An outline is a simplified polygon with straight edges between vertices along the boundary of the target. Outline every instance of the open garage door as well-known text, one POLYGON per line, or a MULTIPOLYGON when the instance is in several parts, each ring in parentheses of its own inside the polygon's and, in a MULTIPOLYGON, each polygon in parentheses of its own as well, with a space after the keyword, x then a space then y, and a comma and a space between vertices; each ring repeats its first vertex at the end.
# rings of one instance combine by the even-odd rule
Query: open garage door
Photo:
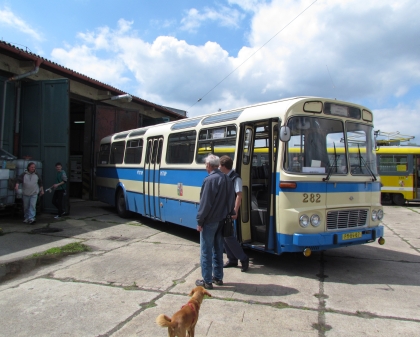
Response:
MULTIPOLYGON (((70 175, 69 158, 69 79, 60 79, 56 80, 41 81, 26 83, 22 82, 21 111, 20 144, 20 152, 21 156, 28 156, 35 160, 42 162, 42 176, 44 183, 44 188, 48 188, 55 183, 55 177, 56 173, 55 166, 55 162, 61 162, 64 169, 69 177, 70 175)), ((52 193, 47 193, 43 198, 43 209, 47 212, 57 212, 56 208, 52 204, 52 193)), ((68 198, 64 199, 68 204, 68 198)), ((69 189, 69 183, 66 188, 69 189)))

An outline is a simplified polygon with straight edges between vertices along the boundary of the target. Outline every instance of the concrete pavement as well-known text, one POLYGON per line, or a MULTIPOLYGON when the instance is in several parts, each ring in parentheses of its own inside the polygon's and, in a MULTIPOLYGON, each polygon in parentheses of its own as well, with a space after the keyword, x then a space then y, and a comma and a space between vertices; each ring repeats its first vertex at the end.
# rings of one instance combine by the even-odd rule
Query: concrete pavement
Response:
MULTIPOLYGON (((128 220, 119 218, 113 209, 99 202, 73 200, 71 215, 58 221, 48 214, 42 214, 34 226, 24 224, 17 218, 0 218, 5 235, 0 236, 0 305, 1 321, 0 336, 167 336, 167 330, 155 325, 155 318, 162 313, 171 316, 185 304, 196 279, 201 278, 199 262, 199 234, 193 230, 169 224, 156 222, 137 216, 128 220), (71 242, 84 242, 92 251, 60 258, 24 259, 34 253, 64 245, 71 242), (43 227, 48 224, 63 231, 52 233, 30 234, 32 229, 43 227)), ((376 243, 315 253, 309 258, 294 254, 277 256, 248 251, 251 261, 249 272, 241 273, 239 268, 225 269, 224 285, 209 292, 214 296, 203 301, 196 329, 196 336, 359 336, 420 336, 420 206, 415 204, 407 207, 385 206, 386 245, 380 246, 376 243)))

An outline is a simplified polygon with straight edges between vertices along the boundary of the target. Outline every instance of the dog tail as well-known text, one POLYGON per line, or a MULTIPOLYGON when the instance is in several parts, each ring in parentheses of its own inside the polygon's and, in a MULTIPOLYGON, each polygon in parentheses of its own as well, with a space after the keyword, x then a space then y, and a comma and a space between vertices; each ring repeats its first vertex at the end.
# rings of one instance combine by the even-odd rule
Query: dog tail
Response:
POLYGON ((169 327, 173 328, 178 324, 175 322, 171 322, 171 319, 167 316, 163 314, 160 314, 156 319, 156 323, 161 326, 164 327, 169 327))

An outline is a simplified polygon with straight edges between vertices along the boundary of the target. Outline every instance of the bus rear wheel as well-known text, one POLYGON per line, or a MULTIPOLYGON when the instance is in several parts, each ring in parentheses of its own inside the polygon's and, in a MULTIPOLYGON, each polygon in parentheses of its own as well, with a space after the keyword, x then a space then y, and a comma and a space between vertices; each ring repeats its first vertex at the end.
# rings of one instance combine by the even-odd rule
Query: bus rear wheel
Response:
POLYGON ((397 194, 393 194, 392 199, 392 200, 395 205, 402 206, 405 204, 405 199, 403 195, 399 193, 397 194))
POLYGON ((131 212, 127 210, 125 198, 124 191, 120 188, 117 193, 116 202, 116 207, 118 215, 122 218, 129 218, 131 212))

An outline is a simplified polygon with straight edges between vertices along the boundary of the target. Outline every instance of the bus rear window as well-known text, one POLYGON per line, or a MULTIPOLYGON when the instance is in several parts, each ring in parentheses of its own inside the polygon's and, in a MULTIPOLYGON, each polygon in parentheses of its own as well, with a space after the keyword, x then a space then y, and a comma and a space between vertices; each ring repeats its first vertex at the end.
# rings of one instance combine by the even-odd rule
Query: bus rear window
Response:
POLYGON ((109 163, 110 149, 110 144, 102 144, 100 147, 100 149, 97 162, 98 165, 102 165, 107 164, 109 163))

